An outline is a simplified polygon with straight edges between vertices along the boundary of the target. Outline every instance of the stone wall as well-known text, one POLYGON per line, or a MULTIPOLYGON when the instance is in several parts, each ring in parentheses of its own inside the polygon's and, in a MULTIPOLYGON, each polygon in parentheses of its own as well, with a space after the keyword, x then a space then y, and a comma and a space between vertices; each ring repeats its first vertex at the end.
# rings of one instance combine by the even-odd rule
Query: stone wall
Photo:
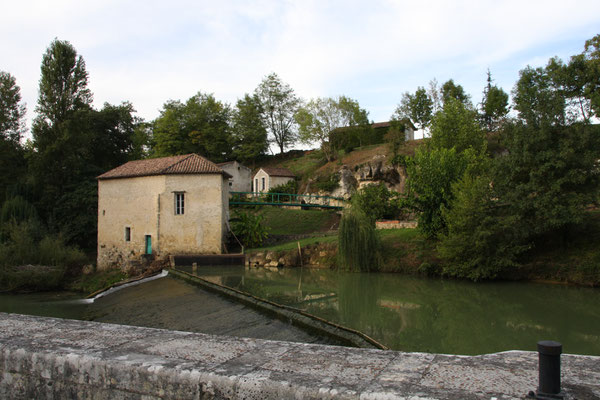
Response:
POLYGON ((418 227, 418 221, 410 221, 390 220, 381 220, 376 222, 376 229, 396 229, 409 228, 413 229, 418 227))
POLYGON ((246 262, 246 266, 251 267, 282 268, 280 267, 299 267, 330 268, 335 264, 335 260, 337 253, 337 243, 323 243, 321 244, 315 244, 302 247, 300 251, 296 248, 291 250, 277 251, 261 251, 253 253, 247 255, 246 262))
MULTIPOLYGON (((517 351, 478 356, 457 356, 364 349, 238 338, 146 328, 0 313, 0 399, 71 399, 82 398, 105 399, 336 399, 521 399, 538 386, 537 353, 517 351)), ((568 399, 600 399, 600 357, 562 355, 562 387, 568 399)))

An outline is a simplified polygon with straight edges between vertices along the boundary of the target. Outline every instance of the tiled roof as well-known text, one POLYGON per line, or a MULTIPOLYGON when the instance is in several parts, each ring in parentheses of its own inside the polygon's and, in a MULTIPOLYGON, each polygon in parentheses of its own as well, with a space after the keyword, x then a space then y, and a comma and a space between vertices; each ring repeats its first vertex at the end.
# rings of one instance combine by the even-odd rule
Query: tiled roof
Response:
POLYGON ((215 164, 203 157, 196 154, 188 154, 186 155, 131 161, 113 169, 97 177, 97 179, 110 179, 136 177, 158 175, 181 174, 222 174, 230 178, 230 176, 215 164))
POLYGON ((292 177, 295 177, 295 174, 288 169, 286 168, 265 167, 260 168, 270 176, 292 177))

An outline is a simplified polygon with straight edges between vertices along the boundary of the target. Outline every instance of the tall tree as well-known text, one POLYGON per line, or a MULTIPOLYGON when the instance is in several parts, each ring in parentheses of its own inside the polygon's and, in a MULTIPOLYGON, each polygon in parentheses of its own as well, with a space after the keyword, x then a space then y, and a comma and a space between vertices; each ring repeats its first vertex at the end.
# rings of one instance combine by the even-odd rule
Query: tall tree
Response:
POLYGON ((487 83, 483 93, 483 98, 481 104, 481 112, 480 116, 483 124, 489 132, 498 130, 500 122, 505 118, 508 113, 508 95, 502 88, 498 88, 496 85, 492 85, 491 73, 488 68, 487 75, 487 83))
POLYGON ((160 116, 154 121, 153 130, 153 144, 152 155, 157 156, 165 156, 192 153, 198 153, 216 162, 223 161, 231 156, 231 132, 230 128, 231 110, 229 105, 216 100, 212 94, 204 94, 200 92, 187 100, 185 104, 178 101, 168 101, 164 106, 160 116))
POLYGON ((24 118, 26 111, 25 104, 21 103, 21 95, 19 86, 17 86, 15 78, 10 74, 0 70, 0 135, 2 139, 18 144, 25 129, 24 118))
POLYGON ((336 98, 321 98, 313 99, 298 110, 295 116, 296 121, 299 127, 299 136, 301 141, 307 144, 318 142, 323 153, 329 162, 333 159, 333 150, 329 142, 329 134, 336 129, 344 127, 354 127, 368 124, 368 114, 366 110, 362 109, 357 101, 344 96, 339 96, 336 98))
POLYGON ((245 94, 244 98, 237 101, 236 106, 233 112, 232 136, 233 148, 233 154, 239 161, 247 163, 251 161, 254 165, 254 160, 268 151, 268 136, 266 127, 262 118, 263 108, 259 98, 255 95, 245 94))
POLYGON ((594 111, 596 118, 600 118, 600 33, 591 39, 587 40, 585 44, 585 49, 582 54, 587 65, 587 77, 584 89, 584 93, 587 99, 591 102, 591 106, 594 111))
POLYGON ((394 120, 401 120, 405 118, 409 118, 418 129, 426 129, 429 125, 432 117, 433 109, 433 102, 424 87, 418 87, 416 92, 412 95, 407 92, 403 94, 401 101, 391 118, 394 120))
POLYGON ((456 100, 470 107, 471 103, 470 96, 466 93, 464 89, 461 85, 456 85, 452 78, 442 85, 441 90, 441 95, 443 103, 445 103, 451 98, 456 100))
POLYGON ((297 135, 294 116, 301 104, 301 100, 296 96, 293 89, 287 84, 282 81, 276 73, 271 73, 262 80, 255 92, 262 102, 264 109, 263 117, 268 130, 272 137, 273 142, 277 144, 282 154, 287 147, 294 144, 297 140, 297 135))
POLYGON ((444 104, 443 109, 434 116, 432 120, 431 131, 431 139, 428 145, 432 148, 455 148, 459 153, 469 148, 474 149, 476 153, 482 153, 485 149, 485 136, 479 125, 476 112, 468 108, 461 102, 453 98, 449 98, 444 104))
POLYGON ((16 85, 16 81, 14 77, 8 73, 0 71, 0 202, 3 202, 10 187, 16 184, 25 173, 25 165, 22 148, 20 142, 22 135, 25 131, 24 117, 26 112, 25 106, 21 101, 20 87, 16 85))

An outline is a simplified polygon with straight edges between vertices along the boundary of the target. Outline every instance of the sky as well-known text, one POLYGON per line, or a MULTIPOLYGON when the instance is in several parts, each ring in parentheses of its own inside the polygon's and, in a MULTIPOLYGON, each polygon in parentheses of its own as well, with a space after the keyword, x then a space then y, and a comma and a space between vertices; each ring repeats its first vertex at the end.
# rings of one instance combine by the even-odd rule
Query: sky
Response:
POLYGON ((474 103, 480 102, 488 67, 496 84, 510 94, 522 68, 544 66, 554 55, 566 60, 572 55, 582 52, 585 41, 600 33, 600 1, 575 0, 415 1, 373 0, 369 1, 255 0, 186 1, 66 0, 39 1, 21 0, 2 4, 0 18, 0 70, 11 73, 16 79, 27 107, 28 122, 35 116, 41 58, 53 38, 69 41, 85 60, 95 107, 101 108, 104 103, 119 104, 125 100, 132 103, 138 115, 148 121, 158 117, 163 104, 169 100, 185 100, 199 92, 212 93, 219 100, 233 104, 246 93, 252 93, 265 76, 274 71, 304 99, 345 95, 358 101, 374 122, 388 121, 404 93, 411 92, 435 79, 441 84, 451 78, 471 95, 474 103))

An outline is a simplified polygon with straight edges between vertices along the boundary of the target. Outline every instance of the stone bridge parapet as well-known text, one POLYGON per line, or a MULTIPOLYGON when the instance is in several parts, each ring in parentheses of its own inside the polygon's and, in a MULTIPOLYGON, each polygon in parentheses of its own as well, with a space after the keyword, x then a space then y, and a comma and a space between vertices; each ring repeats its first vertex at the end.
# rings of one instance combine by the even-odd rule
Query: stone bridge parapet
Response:
MULTIPOLYGON (((40 399, 86 398, 103 399, 338 399, 520 399, 537 387, 537 353, 516 351, 479 356, 460 356, 376 350, 247 339, 71 320, 0 313, 0 398, 13 399, 31 398, 40 399)), ((587 399, 600 399, 600 357, 562 355, 563 388, 568 398, 587 399)))

